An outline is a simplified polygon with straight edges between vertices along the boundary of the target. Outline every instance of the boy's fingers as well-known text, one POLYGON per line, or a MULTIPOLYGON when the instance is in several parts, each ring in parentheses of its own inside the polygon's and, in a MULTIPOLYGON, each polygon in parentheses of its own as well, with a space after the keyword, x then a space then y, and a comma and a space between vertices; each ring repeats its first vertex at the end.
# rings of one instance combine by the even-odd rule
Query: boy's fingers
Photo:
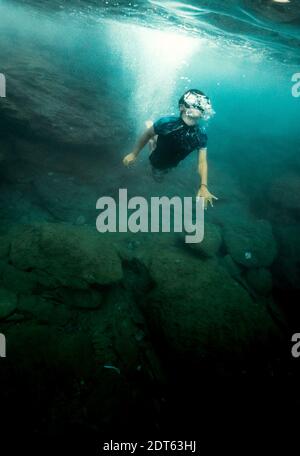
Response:
POLYGON ((129 159, 125 157, 123 160, 123 164, 126 166, 132 165, 131 164, 135 161, 129 159))

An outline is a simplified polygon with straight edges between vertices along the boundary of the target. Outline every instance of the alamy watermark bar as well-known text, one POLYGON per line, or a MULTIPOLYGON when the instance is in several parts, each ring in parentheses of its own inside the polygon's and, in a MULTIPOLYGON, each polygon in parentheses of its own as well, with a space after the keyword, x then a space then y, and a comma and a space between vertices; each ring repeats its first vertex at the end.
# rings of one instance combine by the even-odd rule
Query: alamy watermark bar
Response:
POLYGON ((202 241, 204 236, 204 198, 200 197, 183 197, 175 196, 171 198, 165 196, 159 197, 151 197, 149 202, 145 197, 137 196, 128 199, 127 189, 119 189, 118 202, 113 198, 108 196, 104 196, 98 199, 95 207, 101 211, 97 218, 96 223, 97 230, 101 233, 112 232, 130 232, 134 233, 141 232, 145 233, 148 232, 156 233, 161 232, 180 232, 185 233, 185 243, 198 243, 202 241))
POLYGON ((4 74, 2 73, 0 73, 0 97, 2 98, 6 97, 6 79, 4 74))
POLYGON ((6 357, 6 339, 4 335, 5 334, 0 333, 0 358, 2 358, 6 357))

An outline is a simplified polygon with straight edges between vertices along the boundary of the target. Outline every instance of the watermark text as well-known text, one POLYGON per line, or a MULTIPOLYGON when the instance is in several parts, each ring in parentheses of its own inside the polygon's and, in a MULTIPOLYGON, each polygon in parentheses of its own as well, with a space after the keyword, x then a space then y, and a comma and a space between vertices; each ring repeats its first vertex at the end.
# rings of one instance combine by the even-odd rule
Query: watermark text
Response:
POLYGON ((291 341, 294 343, 291 349, 291 353, 294 358, 299 358, 300 356, 300 333, 296 333, 292 335, 291 341))
POLYGON ((119 197, 117 202, 113 197, 105 196, 97 199, 96 208, 101 211, 97 218, 96 223, 97 230, 101 233, 112 232, 130 232, 134 233, 141 232, 145 233, 148 232, 156 233, 161 232, 181 232, 185 233, 185 243, 198 243, 202 241, 204 236, 204 198, 200 197, 183 197, 175 196, 171 198, 165 196, 159 197, 151 197, 149 202, 145 197, 137 196, 128 199, 127 189, 119 189, 119 197))
POLYGON ((6 97, 6 79, 4 74, 2 73, 0 73, 0 97, 2 98, 6 97))
POLYGON ((0 333, 0 358, 2 358, 6 357, 6 339, 4 335, 5 334, 0 333))

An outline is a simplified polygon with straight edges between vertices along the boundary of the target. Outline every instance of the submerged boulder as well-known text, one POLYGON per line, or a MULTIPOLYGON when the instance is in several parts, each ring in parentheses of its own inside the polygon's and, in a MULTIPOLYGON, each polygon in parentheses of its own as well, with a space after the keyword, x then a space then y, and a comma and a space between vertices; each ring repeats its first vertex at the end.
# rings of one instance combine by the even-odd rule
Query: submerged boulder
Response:
POLYGON ((33 292, 36 287, 37 283, 37 278, 35 274, 31 272, 22 271, 9 264, 5 264, 2 270, 2 280, 5 287, 12 290, 16 292, 33 292))
POLYGON ((241 355, 254 345, 261 347, 268 343, 270 335, 276 332, 273 322, 265 307, 251 300, 249 295, 227 272, 216 260, 210 259, 203 261, 175 249, 164 252, 154 252, 150 269, 151 275, 156 285, 150 293, 142 307, 146 315, 150 326, 154 334, 164 341, 173 354, 194 359, 220 359, 224 356, 231 358, 241 355))
POLYGON ((8 256, 10 243, 9 237, 5 235, 1 235, 3 236, 0 236, 0 258, 5 258, 8 256))
POLYGON ((4 288, 0 288, 0 320, 6 318, 12 314, 16 309, 17 305, 17 297, 15 293, 11 291, 4 288))
POLYGON ((240 264, 249 268, 269 267, 272 264, 277 254, 277 248, 275 239, 273 235, 271 224, 265 220, 257 220, 254 222, 240 220, 240 222, 232 225, 228 225, 225 229, 224 235, 224 239, 228 252, 235 261, 240 264))
POLYGON ((101 294, 99 290, 89 288, 89 289, 80 290, 69 288, 63 287, 56 290, 56 294, 61 301, 67 304, 69 308, 83 309, 90 310, 96 309, 100 307, 102 303, 103 299, 103 295, 101 294))
POLYGON ((246 278, 248 283, 253 289, 255 291, 259 294, 265 296, 269 295, 272 289, 272 277, 271 272, 267 269, 263 268, 259 268, 257 269, 250 269, 247 271, 246 278))
POLYGON ((19 296, 17 309, 23 316, 29 319, 33 319, 41 323, 45 324, 49 324, 57 326, 62 326, 68 323, 71 318, 71 312, 69 308, 65 305, 61 303, 57 305, 41 296, 25 294, 22 294, 19 296))
POLYGON ((84 227, 45 223, 37 225, 25 225, 13 230, 10 234, 11 241, 10 254, 10 262, 17 268, 24 271, 34 271, 40 284, 46 287, 69 286, 75 288, 86 288, 91 284, 108 285, 119 281, 122 277, 121 261, 112 245, 105 242, 100 234, 88 228, 84 227))
POLYGON ((11 147, 10 143, 6 140, 4 140, 0 139, 0 164, 3 160, 4 161, 9 157, 11 156, 11 147))
POLYGON ((206 257, 211 257, 215 256, 218 252, 222 243, 222 238, 221 229, 217 225, 210 223, 205 222, 204 237, 202 241, 198 243, 187 243, 186 245, 201 256, 206 257))
POLYGON ((145 376, 152 380, 162 383, 165 379, 164 370, 159 360, 151 343, 146 323, 139 309, 137 308, 130 292, 122 287, 115 287, 108 292, 104 305, 100 309, 96 310, 88 316, 90 330, 94 351, 95 358, 100 371, 108 370, 115 376, 130 374, 135 376, 140 375, 145 376))
POLYGON ((276 286, 282 289, 291 288, 299 290, 300 288, 300 264, 299 260, 300 256, 300 243, 299 234, 300 224, 287 225, 289 226, 279 227, 276 230, 276 235, 279 245, 279 255, 277 261, 275 262, 273 270, 275 278, 276 286))
POLYGON ((35 178, 33 184, 37 194, 44 208, 56 219, 65 222, 72 223, 78 225, 84 224, 86 220, 94 220, 97 214, 96 209, 97 194, 95 190, 89 186, 76 182, 74 177, 59 173, 48 173, 48 175, 39 176, 35 178))
POLYGON ((294 210, 300 210, 300 202, 299 198, 300 190, 300 185, 299 174, 289 172, 282 176, 281 176, 274 180, 269 192, 269 197, 273 204, 277 206, 284 207, 294 210))

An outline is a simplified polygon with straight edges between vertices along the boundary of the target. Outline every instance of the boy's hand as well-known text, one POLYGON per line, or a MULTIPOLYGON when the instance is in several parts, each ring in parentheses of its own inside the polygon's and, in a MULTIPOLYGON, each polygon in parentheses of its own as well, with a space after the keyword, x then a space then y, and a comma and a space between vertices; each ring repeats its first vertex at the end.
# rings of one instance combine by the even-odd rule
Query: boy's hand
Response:
POLYGON ((137 157, 136 156, 134 153, 130 153, 124 157, 123 162, 124 166, 129 166, 134 163, 137 157))
POLYGON ((207 207, 208 201, 213 208, 213 199, 218 200, 218 198, 210 193, 207 188, 206 186, 201 186, 197 194, 197 197, 204 197, 204 206, 206 210, 207 208, 207 207))

